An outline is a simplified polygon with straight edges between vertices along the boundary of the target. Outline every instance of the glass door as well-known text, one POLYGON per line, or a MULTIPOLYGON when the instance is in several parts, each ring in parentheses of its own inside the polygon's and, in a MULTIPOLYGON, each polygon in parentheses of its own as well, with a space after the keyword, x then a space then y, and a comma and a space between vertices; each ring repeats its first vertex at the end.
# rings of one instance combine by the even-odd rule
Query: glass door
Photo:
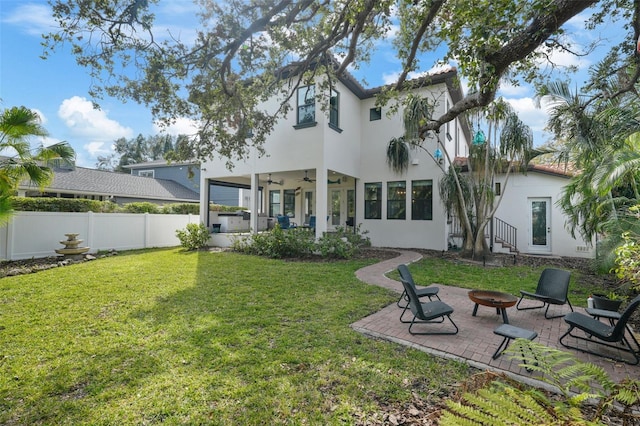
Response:
POLYGON ((551 235, 550 218, 550 198, 531 198, 529 201, 530 208, 529 241, 529 250, 536 252, 551 252, 550 239, 551 235))

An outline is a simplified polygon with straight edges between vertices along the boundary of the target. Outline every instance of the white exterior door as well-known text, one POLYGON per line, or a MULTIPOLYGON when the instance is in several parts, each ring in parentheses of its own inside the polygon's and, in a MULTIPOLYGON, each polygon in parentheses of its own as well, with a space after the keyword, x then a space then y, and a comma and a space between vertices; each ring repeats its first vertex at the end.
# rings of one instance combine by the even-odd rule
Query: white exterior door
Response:
POLYGON ((551 198, 529 198, 529 210, 530 216, 528 236, 528 247, 530 252, 541 253, 551 253, 551 225, 550 221, 551 203, 551 198))

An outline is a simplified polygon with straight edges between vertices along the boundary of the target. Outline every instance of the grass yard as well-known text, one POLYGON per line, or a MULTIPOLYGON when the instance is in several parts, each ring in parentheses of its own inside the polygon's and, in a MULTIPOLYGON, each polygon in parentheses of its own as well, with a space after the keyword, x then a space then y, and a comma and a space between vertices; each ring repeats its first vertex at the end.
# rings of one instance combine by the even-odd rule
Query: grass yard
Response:
POLYGON ((127 253, 99 260, 0 280, 0 424, 82 425, 165 424, 351 424, 379 409, 378 404, 411 401, 413 391, 436 402, 455 383, 465 379, 470 371, 464 364, 441 360, 412 349, 363 337, 349 328, 349 324, 397 300, 397 294, 358 282, 353 273, 369 261, 322 263, 285 262, 229 253, 189 252, 174 249, 127 253))

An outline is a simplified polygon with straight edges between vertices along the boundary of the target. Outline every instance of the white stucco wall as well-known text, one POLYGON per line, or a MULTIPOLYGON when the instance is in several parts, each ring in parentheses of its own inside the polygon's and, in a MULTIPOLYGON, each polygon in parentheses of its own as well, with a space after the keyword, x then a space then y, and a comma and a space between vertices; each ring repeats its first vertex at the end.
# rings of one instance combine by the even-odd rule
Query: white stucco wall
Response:
POLYGON ((521 253, 591 258, 595 256, 595 247, 579 238, 574 240, 567 230, 565 216, 557 204, 562 192, 562 187, 569 182, 570 178, 531 171, 526 175, 518 174, 511 174, 506 189, 502 178, 496 179, 497 183, 501 181, 504 192, 504 197, 497 211, 495 216, 518 228, 518 248, 521 253), (531 198, 549 199, 550 213, 549 233, 550 251, 546 253, 535 250, 530 243, 531 236, 530 225, 531 218, 530 203, 531 198))

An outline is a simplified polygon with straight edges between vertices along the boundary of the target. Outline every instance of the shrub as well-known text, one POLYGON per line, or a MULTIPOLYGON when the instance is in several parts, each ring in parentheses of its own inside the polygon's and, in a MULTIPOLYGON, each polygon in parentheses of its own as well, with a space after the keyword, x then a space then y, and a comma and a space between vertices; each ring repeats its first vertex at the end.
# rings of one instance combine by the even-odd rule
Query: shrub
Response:
POLYGON ((243 238, 235 238, 232 244, 232 249, 239 252, 274 258, 309 257, 315 250, 314 236, 309 230, 294 228, 287 230, 282 230, 280 226, 276 225, 272 231, 263 233, 256 234, 243 238))
POLYGON ((202 223, 199 224, 189 223, 184 230, 177 230, 176 235, 179 240, 182 247, 188 250, 196 250, 208 246, 209 237, 210 237, 207 227, 202 223))
POLYGON ((162 213, 167 214, 188 214, 199 215, 199 204, 195 203, 173 203, 171 204, 167 204, 162 207, 162 213))
POLYGON ((48 197, 12 197, 11 202, 14 209, 21 211, 56 212, 105 212, 112 211, 113 208, 117 208, 117 204, 107 201, 102 201, 83 199, 62 198, 48 197))
POLYGON ((232 244, 232 249, 239 252, 273 258, 304 258, 317 255, 327 258, 349 259, 359 252, 361 247, 370 245, 369 239, 362 236, 357 228, 356 233, 345 232, 344 228, 338 227, 335 232, 326 234, 317 241, 313 232, 307 229, 297 228, 282 230, 280 226, 276 224, 275 228, 270 232, 255 234, 247 237, 235 238, 232 244))
POLYGON ((134 202, 132 203, 128 203, 123 205, 123 211, 130 213, 145 213, 156 214, 160 213, 161 209, 159 205, 149 202, 134 202))

